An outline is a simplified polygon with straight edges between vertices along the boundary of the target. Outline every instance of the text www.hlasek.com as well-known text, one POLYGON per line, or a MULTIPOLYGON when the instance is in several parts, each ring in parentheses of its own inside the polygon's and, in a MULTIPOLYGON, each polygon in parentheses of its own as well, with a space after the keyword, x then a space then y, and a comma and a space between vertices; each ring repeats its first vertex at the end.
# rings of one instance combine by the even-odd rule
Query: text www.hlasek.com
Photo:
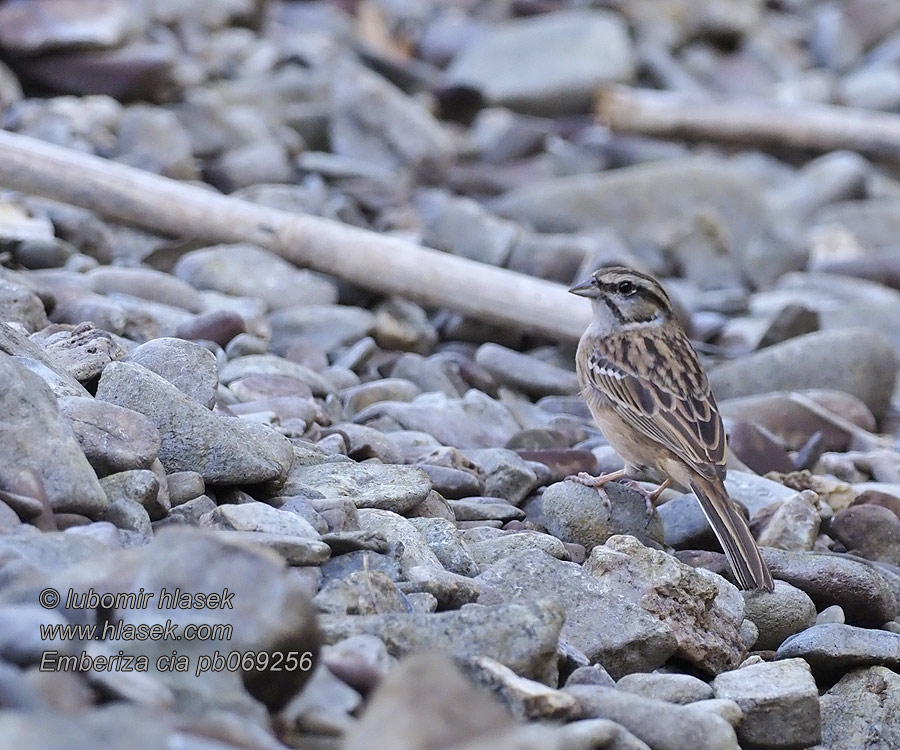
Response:
POLYGON ((189 641, 230 640, 233 633, 233 626, 229 624, 185 624, 179 634, 177 624, 168 618, 164 624, 160 623, 150 625, 145 623, 133 624, 120 621, 114 623, 107 621, 101 627, 96 624, 42 624, 39 629, 43 641, 100 640, 126 641, 133 640, 182 640, 189 641))

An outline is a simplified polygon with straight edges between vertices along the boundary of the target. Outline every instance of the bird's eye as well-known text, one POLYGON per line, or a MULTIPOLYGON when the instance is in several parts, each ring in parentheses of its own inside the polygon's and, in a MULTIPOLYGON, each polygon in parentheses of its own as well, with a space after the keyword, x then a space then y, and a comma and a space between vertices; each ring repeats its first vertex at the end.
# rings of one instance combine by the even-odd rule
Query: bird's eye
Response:
POLYGON ((623 280, 617 284, 617 290, 619 294, 627 296, 632 294, 637 290, 633 282, 627 280, 623 280))

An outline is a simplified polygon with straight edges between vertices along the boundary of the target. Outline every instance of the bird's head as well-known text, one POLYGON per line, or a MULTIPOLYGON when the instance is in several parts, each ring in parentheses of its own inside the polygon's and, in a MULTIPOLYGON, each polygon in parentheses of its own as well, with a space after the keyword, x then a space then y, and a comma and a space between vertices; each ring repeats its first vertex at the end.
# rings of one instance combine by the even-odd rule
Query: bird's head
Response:
POLYGON ((602 328, 612 330, 639 325, 661 324, 674 319, 673 307, 668 295, 657 280, 647 274, 622 266, 605 266, 594 271, 588 279, 571 287, 569 291, 574 294, 589 298, 593 304, 596 324, 602 328))

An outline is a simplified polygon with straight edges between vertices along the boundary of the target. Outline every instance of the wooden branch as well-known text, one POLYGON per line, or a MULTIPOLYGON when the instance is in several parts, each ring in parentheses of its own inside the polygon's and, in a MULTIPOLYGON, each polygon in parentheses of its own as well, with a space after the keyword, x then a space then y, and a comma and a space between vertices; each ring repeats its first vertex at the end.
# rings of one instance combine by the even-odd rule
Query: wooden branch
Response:
POLYGON ((171 236, 196 238, 213 243, 249 242, 267 248, 295 264, 336 276, 373 291, 407 297, 428 307, 447 308, 486 322, 506 325, 569 341, 579 338, 591 317, 588 302, 569 294, 561 285, 423 247, 413 243, 342 224, 332 220, 265 207, 21 135, 0 131, 0 186, 87 208, 101 215, 171 236))
POLYGON ((613 86, 599 91, 596 107, 596 117, 613 130, 676 139, 706 140, 762 146, 784 146, 825 152, 841 149, 847 149, 885 160, 900 161, 900 115, 839 106, 810 104, 780 105, 771 101, 750 99, 718 100, 705 96, 613 86))

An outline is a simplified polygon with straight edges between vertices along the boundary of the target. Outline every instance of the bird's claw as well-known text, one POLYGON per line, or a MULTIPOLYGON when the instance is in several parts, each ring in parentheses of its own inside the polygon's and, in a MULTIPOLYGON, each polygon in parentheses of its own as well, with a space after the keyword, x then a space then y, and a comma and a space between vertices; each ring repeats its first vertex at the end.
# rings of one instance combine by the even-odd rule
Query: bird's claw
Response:
POLYGON ((594 476, 587 472, 582 471, 577 474, 566 477, 566 480, 574 482, 581 485, 597 489, 601 487, 609 481, 604 475, 594 476))

